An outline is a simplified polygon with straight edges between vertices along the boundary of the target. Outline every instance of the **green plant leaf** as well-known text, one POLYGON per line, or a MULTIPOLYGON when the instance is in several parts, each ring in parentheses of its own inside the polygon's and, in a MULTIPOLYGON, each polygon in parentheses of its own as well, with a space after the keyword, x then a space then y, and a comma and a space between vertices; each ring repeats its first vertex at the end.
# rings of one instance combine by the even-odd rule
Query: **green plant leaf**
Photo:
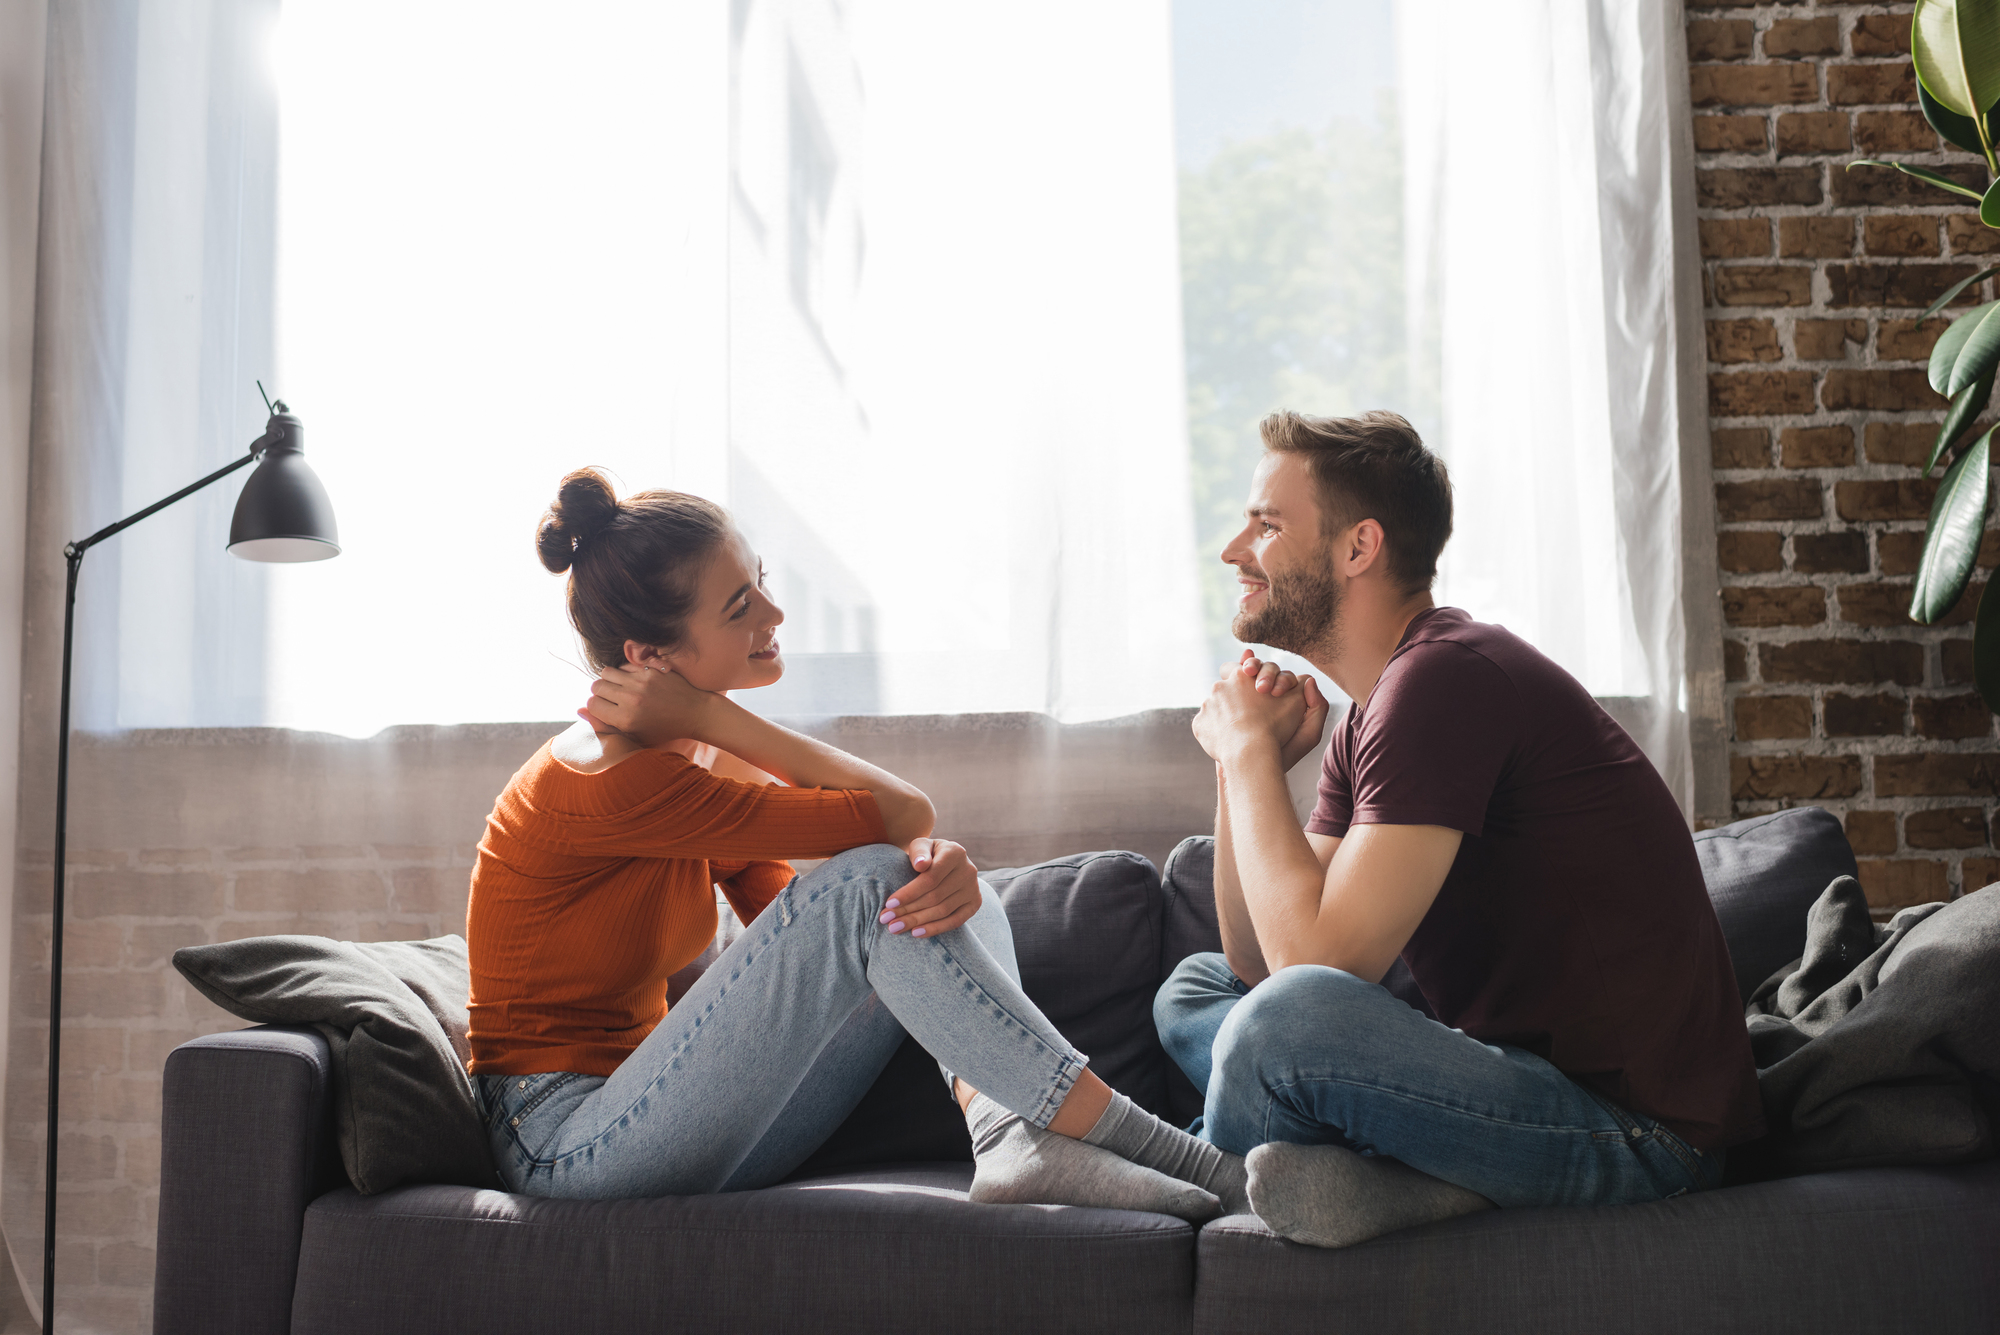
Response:
POLYGON ((1945 475, 1932 505, 1914 586, 1909 616, 1917 622, 1928 626, 1950 611, 1962 594, 1973 571, 1984 526, 1990 482, 1989 451, 1993 434, 1990 430, 1956 460, 1945 475))
POLYGON ((2000 302, 1983 305, 1959 317, 1940 337, 1932 352, 1927 373, 1931 387, 1940 394, 1949 394, 1952 369, 1959 358, 1965 344, 1984 317, 2000 307, 2000 302))
POLYGON ((1916 322, 1917 328, 1953 301, 1966 289, 1977 282, 2000 273, 2000 266, 1995 266, 1979 272, 1955 284, 1929 306, 1916 322))
POLYGON ((1950 446, 1976 418, 1991 396, 1994 383, 1994 372, 1989 371, 1986 375, 1954 397, 1924 468, 1924 476, 1928 477, 1931 471, 1950 446))
POLYGON ((1912 25, 1912 57, 1918 78, 1944 108, 1971 119, 2000 101, 2000 9, 1989 0, 1917 0, 1912 25))
POLYGON ((1953 397, 1989 373, 2000 361, 2000 309, 1989 309, 1978 321, 1975 327, 1964 341, 1952 365, 1949 381, 1943 392, 1953 397))
POLYGON ((1883 166, 1890 167, 1931 184, 1974 200, 1983 200, 1982 192, 1929 169, 1913 164, 1872 159, 1859 159, 1847 164, 1848 170, 1860 165, 1883 166))
POLYGON ((2000 596, 1992 592, 2000 580, 1990 578, 1981 596, 1976 618, 1973 641, 1973 670, 1976 689, 1990 710, 2000 713, 2000 596))
MULTIPOLYGON (((1919 82, 1918 93, 1920 107, 1926 120, 1937 133, 1948 142, 1959 148, 1983 155, 1984 150, 1973 119, 1946 109, 1919 82)), ((1988 133, 1996 142, 2000 142, 2000 120, 1990 108, 1987 115, 1988 133)))
POLYGON ((2000 181, 1996 181, 1987 191, 1982 199, 1979 216, 1983 224, 1990 228, 2000 228, 2000 181))

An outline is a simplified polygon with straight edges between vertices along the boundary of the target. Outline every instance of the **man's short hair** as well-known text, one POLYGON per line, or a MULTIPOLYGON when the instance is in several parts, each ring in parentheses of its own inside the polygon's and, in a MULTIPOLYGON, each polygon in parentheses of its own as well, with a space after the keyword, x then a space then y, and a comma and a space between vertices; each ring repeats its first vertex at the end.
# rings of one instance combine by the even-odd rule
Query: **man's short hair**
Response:
POLYGON ((1378 520, 1385 534, 1387 574, 1406 596, 1429 589, 1435 579, 1438 557, 1452 531, 1452 489, 1445 463, 1426 448, 1408 420, 1393 412, 1374 410, 1352 418, 1311 417, 1285 410, 1264 418, 1259 429, 1267 450, 1305 457, 1318 488, 1322 537, 1329 537, 1369 517, 1378 520))

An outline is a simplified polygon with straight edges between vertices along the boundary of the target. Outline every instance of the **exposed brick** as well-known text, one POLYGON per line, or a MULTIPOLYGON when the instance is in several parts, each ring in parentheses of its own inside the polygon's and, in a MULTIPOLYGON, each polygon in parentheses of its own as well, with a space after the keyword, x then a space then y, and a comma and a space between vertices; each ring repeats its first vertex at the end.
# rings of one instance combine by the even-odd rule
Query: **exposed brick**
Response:
POLYGON ((1798 534, 1793 537, 1793 570, 1807 574, 1840 573, 1866 573, 1869 563, 1866 536, 1862 532, 1841 531, 1823 534, 1798 534))
POLYGON ((1973 645, 1969 639, 1945 640, 1940 646, 1942 678, 1945 683, 1951 685, 1974 685, 1973 660, 1973 645))
POLYGON ((1863 306, 1871 308, 1894 307, 1925 308, 1954 283, 1971 276, 1976 270, 1965 264, 1918 265, 1860 263, 1826 266, 1830 295, 1829 305, 1835 307, 1863 306))
POLYGON ((1878 354, 1884 359, 1927 361, 1935 344, 1948 326, 1945 321, 1936 318, 1923 322, 1921 329, 1914 320, 1883 320, 1878 328, 1876 342, 1878 354))
POLYGON ((1768 218, 1747 218, 1699 219, 1698 227, 1702 256, 1710 258, 1738 258, 1768 256, 1772 253, 1772 228, 1768 218))
POLYGON ((1918 111, 1863 111, 1855 114, 1853 132, 1856 149, 1871 155, 1887 153, 1930 152, 1939 148, 1939 139, 1918 111))
POLYGON ((1809 479, 1782 478, 1716 484, 1719 515, 1726 522, 1743 522, 1797 519, 1817 519, 1823 516, 1823 493, 1819 483, 1809 479))
POLYGON ((220 878, 208 872, 155 872, 131 871, 76 872, 70 880, 68 910, 77 918, 123 915, 208 917, 221 911, 222 893, 220 878))
POLYGON ((1840 481, 1835 485, 1835 509, 1841 518, 1849 521, 1872 520, 1926 519, 1938 484, 1936 480, 1918 478, 1881 481, 1840 481))
POLYGON ((1852 52, 1855 56, 1883 56, 1906 55, 1910 53, 1911 22, 1907 13, 1894 14, 1869 14, 1859 17, 1851 34, 1852 52))
POLYGON ((1987 844, 1987 825, 1984 807, 1956 807, 1913 812, 1906 817, 1904 823, 1905 841, 1910 848, 1931 850, 1975 848, 1987 844))
POLYGON ((387 906, 387 896, 383 878, 374 871, 315 869, 299 871, 283 870, 238 873, 234 884, 233 907, 242 911, 304 910, 330 904, 387 906))
POLYGON ((1818 799, 1851 797, 1860 791, 1861 767, 1858 756, 1736 756, 1731 761, 1732 794, 1737 801, 1781 799, 1818 799))
POLYGON ((1848 113, 1842 112, 1802 112, 1781 114, 1776 120, 1776 140, 1778 152, 1782 155, 1848 152, 1851 148, 1848 113))
POLYGON ((66 924, 64 951, 66 969, 91 968, 117 968, 123 961, 124 928, 115 922, 74 921, 66 924))
POLYGON ((1709 168, 1696 171, 1697 203, 1702 208, 1723 209, 1791 204, 1800 205, 1818 205, 1823 199, 1822 168, 1818 166, 1782 167, 1709 168))
POLYGON ((1792 468, 1844 467, 1854 463, 1854 439, 1852 427, 1842 425, 1829 427, 1787 428, 1780 434, 1780 459, 1784 467, 1792 468))
POLYGON ((1800 318, 1794 324, 1793 340, 1795 355, 1802 360, 1840 360, 1848 357, 1848 344, 1865 345, 1868 331, 1867 321, 1863 319, 1819 320, 1800 318))
POLYGON ((1712 464, 1715 469, 1758 469, 1771 467, 1770 434, 1767 428, 1748 427, 1744 428, 1718 428, 1711 431, 1712 464))
POLYGON ((1692 62, 1728 61, 1743 60, 1751 55, 1755 28, 1753 23, 1746 19, 1720 19, 1716 20, 1692 20, 1687 23, 1688 58, 1692 62))
POLYGON ((1821 393, 1822 404, 1830 411, 1854 409, 1891 412, 1942 410, 1949 402, 1930 388, 1926 371, 1919 369, 1870 369, 1836 369, 1828 372, 1821 393))
MULTIPOLYGON (((1694 64, 1690 70, 1691 101, 1697 107, 1809 104, 1820 101, 1818 71, 1814 64, 1804 62, 1747 66, 1694 64)), ((1875 102, 1912 101, 1915 93, 1904 99, 1873 97, 1864 100, 1875 102)))
POLYGON ((1735 736, 1739 740, 1806 738, 1811 735, 1812 709, 1810 697, 1802 695, 1779 696, 1741 696, 1735 702, 1735 736))
POLYGON ((2000 858, 1980 857, 1966 857, 1961 864, 1961 882, 1964 893, 1971 893, 2000 881, 2000 858))
POLYGON ((119 1288, 143 1288, 151 1285, 156 1269, 156 1251, 154 1247, 133 1243, 111 1243, 99 1249, 97 1257, 97 1275, 101 1284, 119 1288))
POLYGON ((1816 585, 1790 587, 1730 588, 1723 590, 1724 616, 1729 625, 1749 627, 1798 626, 1815 625, 1825 620, 1826 602, 1824 590, 1816 585))
POLYGON ((1869 462, 1878 463, 1921 465, 1928 457, 1938 430, 1938 423, 1913 424, 1870 422, 1864 431, 1864 451, 1869 462))
MULTIPOLYGON (((1813 411, 1813 374, 1808 371, 1747 371, 1730 374, 1710 374, 1709 404, 1711 415, 1724 417, 1805 414, 1813 411)), ((1920 382, 1923 372, 1914 372, 1920 382)))
POLYGON ((1877 756, 1875 762, 1875 791, 1878 796, 1971 796, 1992 797, 2000 794, 2000 754, 1992 752, 1877 756))
POLYGON ((1788 216, 1778 219, 1779 255, 1791 258, 1845 258, 1853 253, 1854 224, 1851 218, 1839 217, 1788 216))
POLYGON ((1769 531, 1726 530, 1719 534, 1718 545, 1719 564, 1723 570, 1733 573, 1752 573, 1778 571, 1782 568, 1782 534, 1769 531))
POLYGON ((1765 116, 1755 115, 1700 115, 1693 118, 1695 145, 1699 152, 1762 152, 1768 145, 1765 116))
MULTIPOLYGON (((1913 590, 1908 582, 1858 582, 1841 586, 1838 592, 1839 618, 1855 625, 1886 627, 1910 623, 1909 608, 1913 590)), ((1952 610, 1932 624, 1955 625, 1970 623, 1976 611, 1979 586, 1970 586, 1952 610)))
MULTIPOLYGON (((1837 167, 1830 175, 1833 203, 1844 208, 1872 205, 1902 207, 1935 207, 1946 204, 1959 205, 1964 198, 1891 168, 1878 166, 1857 166, 1850 169, 1837 167)), ((1956 163, 1932 164, 1930 170, 1978 192, 1985 186, 1983 167, 1956 163)))
POLYGON ((1862 860, 1858 863, 1859 879, 1871 908, 1893 909, 1945 899, 1949 894, 1946 863, 1924 859, 1891 859, 1887 860, 1862 860))
POLYGON ((1959 740, 1989 736, 1993 730, 1993 716, 1979 695, 1967 693, 1940 697, 1918 697, 1912 703, 1918 735, 1939 740, 1959 740))
POLYGON ((1767 644, 1760 647, 1759 664, 1763 679, 1770 683, 1864 685, 1885 682, 1908 686, 1922 683, 1924 660, 1923 645, 1907 641, 1823 639, 1799 641, 1787 644, 1767 644))
POLYGON ((396 910, 407 913, 435 911, 448 908, 464 909, 469 893, 469 876, 463 869, 411 867, 398 869, 394 874, 394 899, 396 910))
POLYGON ((1823 706, 1826 732, 1829 737, 1900 735, 1905 732, 1903 697, 1893 694, 1851 695, 1828 692, 1825 696, 1823 706))
POLYGON ((1864 247, 1869 254, 1884 256, 1935 256, 1940 254, 1939 221, 1935 216, 1887 215, 1864 218, 1863 223, 1864 247))
POLYGON ((1724 306, 1790 306, 1805 305, 1811 303, 1811 269, 1801 266, 1765 265, 1725 265, 1717 268, 1714 275, 1715 303, 1724 306))
MULTIPOLYGON (((1841 54, 1841 43, 1838 16, 1829 15, 1808 19, 1778 18, 1764 33, 1763 54, 1768 58, 1841 54)), ((1730 59, 1735 57, 1719 56, 1716 59, 1730 59)))
POLYGON ((1711 361, 1728 363, 1780 361, 1782 355, 1774 325, 1767 319, 1707 321, 1708 354, 1711 361))
POLYGON ((1916 102, 1916 83, 1912 66, 1907 60, 1877 64, 1829 65, 1826 70, 1827 100, 1831 105, 1910 105, 1916 102))
POLYGON ((1845 818, 1845 832, 1853 852, 1862 855, 1890 854, 1897 850, 1896 815, 1891 811, 1849 811, 1845 818))
POLYGON ((2000 229, 1989 228, 1980 222, 1977 213, 1952 214, 1946 217, 1947 240, 1952 254, 1992 254, 2000 251, 2000 229))
POLYGON ((1747 655, 1746 647, 1741 641, 1725 640, 1724 645, 1725 680, 1733 682, 1741 682, 1748 680, 1747 655))

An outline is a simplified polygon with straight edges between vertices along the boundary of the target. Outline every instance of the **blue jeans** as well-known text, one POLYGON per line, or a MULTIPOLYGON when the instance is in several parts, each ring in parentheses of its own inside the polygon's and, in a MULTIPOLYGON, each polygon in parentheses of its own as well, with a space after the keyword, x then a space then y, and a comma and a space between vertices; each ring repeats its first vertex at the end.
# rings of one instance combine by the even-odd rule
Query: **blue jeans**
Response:
POLYGON ((480 1076, 475 1083, 497 1165, 507 1188, 521 1194, 570 1198, 627 1198, 753 1189, 781 1180, 827 1138, 859 1101, 907 1034, 992 1099, 1045 1128, 1087 1063, 1022 993, 1005 913, 989 890, 982 908, 960 930, 925 939, 890 933, 877 922, 886 898, 915 875, 903 851, 875 844, 843 853, 791 882, 609 1077, 562 1072, 480 1076))
POLYGON ((1520 1048, 1483 1043, 1420 1014, 1377 985, 1327 966, 1291 966, 1246 989, 1220 954, 1198 954, 1183 960, 1156 995, 1154 1015, 1163 1046, 1206 1098, 1198 1135, 1240 1155, 1267 1141, 1339 1145, 1392 1158, 1484 1196, 1503 1207, 1567 1204, 1603 1205, 1655 1200, 1715 1186, 1721 1179, 1721 1155, 1697 1151, 1663 1126, 1588 1091, 1545 1060, 1520 1048))

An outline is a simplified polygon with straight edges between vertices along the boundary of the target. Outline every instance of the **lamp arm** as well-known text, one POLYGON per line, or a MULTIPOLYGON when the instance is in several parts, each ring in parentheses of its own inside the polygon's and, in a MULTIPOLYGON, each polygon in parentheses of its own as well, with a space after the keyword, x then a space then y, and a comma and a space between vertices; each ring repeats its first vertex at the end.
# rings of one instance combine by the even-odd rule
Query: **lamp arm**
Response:
POLYGON ((67 804, 74 607, 81 562, 86 550, 258 459, 281 434, 274 421, 251 446, 247 454, 157 502, 64 548, 67 565, 62 655, 53 882, 46 1156, 45 1167, 45 1224, 41 1330, 52 1333, 56 1233, 58 1112, 67 804))
POLYGON ((145 508, 104 528, 88 537, 68 544, 65 548, 65 556, 80 557, 83 552, 138 522, 196 492, 259 458, 265 448, 275 437, 275 431, 268 431, 251 445, 250 452, 184 488, 145 508))

